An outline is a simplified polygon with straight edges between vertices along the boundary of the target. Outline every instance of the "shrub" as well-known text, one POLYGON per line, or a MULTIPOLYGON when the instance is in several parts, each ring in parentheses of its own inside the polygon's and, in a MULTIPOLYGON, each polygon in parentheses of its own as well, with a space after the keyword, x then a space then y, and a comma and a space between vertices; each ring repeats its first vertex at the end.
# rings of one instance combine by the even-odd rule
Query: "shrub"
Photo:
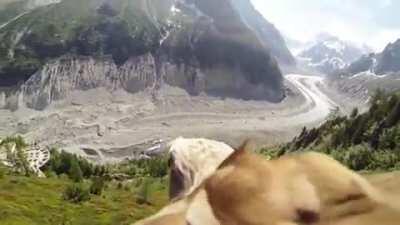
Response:
POLYGON ((0 179, 4 178, 6 173, 6 169, 4 168, 0 165, 0 179))
POLYGON ((137 193, 136 198, 136 202, 139 204, 149 204, 150 202, 149 200, 150 196, 150 192, 151 184, 149 179, 148 178, 144 178, 138 192, 137 193))
POLYGON ((167 157, 163 156, 159 156, 154 158, 141 160, 136 160, 130 161, 125 165, 123 166, 122 171, 134 177, 147 177, 160 178, 165 177, 168 173, 168 162, 167 157))
POLYGON ((285 154, 285 152, 283 148, 279 149, 278 147, 278 149, 272 148, 273 149, 266 148, 262 148, 259 152, 261 155, 266 156, 264 157, 268 160, 275 159, 284 154, 285 154))
POLYGON ((120 182, 118 182, 117 187, 118 190, 121 190, 123 188, 123 184, 120 182))
POLYGON ((347 166, 351 169, 355 170, 384 171, 400 169, 400 152, 391 150, 374 150, 362 145, 357 146, 346 149, 337 149, 330 151, 330 155, 337 160, 347 166))
POLYGON ((63 199, 67 201, 69 201, 73 203, 78 203, 90 200, 90 195, 89 190, 85 188, 82 184, 70 184, 72 185, 67 186, 63 194, 63 199))
POLYGON ((379 150, 381 151, 377 151, 373 152, 372 157, 369 168, 371 170, 382 170, 384 171, 393 170, 397 169, 400 164, 400 154, 398 151, 384 150, 379 150))
POLYGON ((352 147, 345 151, 343 159, 345 165, 346 165, 351 169, 359 171, 368 169, 371 162, 373 158, 372 155, 372 151, 366 147, 361 145, 357 145, 357 146, 352 147))
POLYGON ((94 178, 91 185, 89 191, 90 189, 90 194, 99 195, 101 195, 105 187, 105 182, 103 178, 99 177, 98 178, 94 178))
POLYGON ((168 172, 168 163, 166 159, 166 157, 160 157, 148 160, 147 161, 147 170, 148 174, 152 177, 158 177, 160 178, 166 176, 168 172))
POLYGON ((81 182, 83 179, 83 174, 81 169, 79 165, 76 161, 72 161, 71 164, 71 166, 68 174, 70 178, 71 179, 75 182, 81 182))
POLYGON ((51 171, 55 172, 57 175, 66 174, 70 175, 72 167, 76 167, 72 170, 76 170, 77 164, 81 172, 80 172, 84 178, 90 178, 94 175, 101 176, 106 172, 105 168, 101 167, 97 168, 87 160, 83 158, 67 152, 63 151, 59 151, 54 148, 50 150, 50 154, 51 158, 47 164, 43 169, 44 172, 51 171))

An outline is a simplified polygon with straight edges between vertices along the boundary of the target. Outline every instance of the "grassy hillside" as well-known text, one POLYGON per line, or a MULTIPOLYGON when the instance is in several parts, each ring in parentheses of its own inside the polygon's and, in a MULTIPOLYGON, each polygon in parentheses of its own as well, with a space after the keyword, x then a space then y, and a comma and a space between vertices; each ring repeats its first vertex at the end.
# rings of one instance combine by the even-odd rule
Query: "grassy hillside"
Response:
POLYGON ((165 162, 158 159, 136 162, 129 162, 116 166, 101 167, 92 165, 85 160, 64 152, 58 153, 53 152, 52 158, 44 170, 48 178, 38 178, 20 170, 0 167, 0 225, 7 225, 115 225, 130 224, 138 220, 153 214, 168 202, 168 195, 165 162))
POLYGON ((63 200, 62 194, 65 189, 72 182, 66 178, 48 178, 44 179, 11 175, 7 175, 0 179, 0 224, 3 225, 68 225, 96 225, 129 224, 137 220, 150 215, 154 213, 167 202, 167 192, 164 184, 160 181, 156 181, 152 184, 150 202, 149 204, 138 204, 135 195, 137 189, 134 184, 126 184, 119 188, 117 183, 109 183, 102 196, 91 196, 91 199, 85 202, 77 204, 63 200))

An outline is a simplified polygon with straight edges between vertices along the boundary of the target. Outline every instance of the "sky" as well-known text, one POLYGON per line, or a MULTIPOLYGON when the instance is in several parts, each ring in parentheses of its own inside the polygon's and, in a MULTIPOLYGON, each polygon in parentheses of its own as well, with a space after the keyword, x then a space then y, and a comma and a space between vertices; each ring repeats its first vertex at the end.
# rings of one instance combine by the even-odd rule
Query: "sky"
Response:
POLYGON ((354 42, 360 45, 366 44, 376 51, 381 51, 389 42, 393 42, 400 38, 400 0, 251 0, 258 11, 262 13, 267 20, 272 23, 286 36, 292 39, 305 42, 311 40, 320 33, 329 33, 340 38, 340 39, 354 42))

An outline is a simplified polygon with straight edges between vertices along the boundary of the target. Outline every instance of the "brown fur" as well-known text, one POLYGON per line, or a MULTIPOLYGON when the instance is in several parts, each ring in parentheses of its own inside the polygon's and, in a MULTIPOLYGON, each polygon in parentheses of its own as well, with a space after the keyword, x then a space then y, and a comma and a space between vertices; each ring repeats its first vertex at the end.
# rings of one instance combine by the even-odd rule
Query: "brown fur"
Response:
POLYGON ((180 225, 185 220, 186 224, 197 225, 301 225, 305 224, 328 225, 400 225, 400 212, 385 203, 379 192, 374 189, 366 180, 327 156, 315 153, 307 153, 282 157, 277 160, 268 161, 258 155, 246 152, 244 146, 223 162, 216 173, 204 182, 202 186, 185 199, 187 206, 180 214, 166 215, 157 218, 146 225, 180 225), (196 218, 196 215, 201 215, 208 218, 196 218), (203 210, 209 206, 212 210, 203 210))

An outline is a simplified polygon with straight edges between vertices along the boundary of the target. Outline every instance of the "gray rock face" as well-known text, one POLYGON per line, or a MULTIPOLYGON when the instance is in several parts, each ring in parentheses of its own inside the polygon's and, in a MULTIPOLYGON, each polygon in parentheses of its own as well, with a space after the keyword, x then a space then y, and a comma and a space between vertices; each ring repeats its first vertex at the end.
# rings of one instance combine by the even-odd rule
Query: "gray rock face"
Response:
POLYGON ((125 64, 120 67, 116 66, 112 59, 95 59, 91 57, 71 57, 56 60, 45 65, 41 70, 36 73, 22 86, 21 90, 23 94, 23 101, 29 107, 37 109, 43 109, 54 100, 58 100, 64 98, 73 90, 86 90, 99 87, 105 87, 111 91, 121 88, 129 92, 134 93, 154 86, 156 81, 155 62, 153 55, 148 54, 143 56, 129 59, 125 64))
POLYGON ((180 87, 186 89, 189 93, 196 94, 206 91, 205 81, 205 76, 200 70, 193 67, 182 65, 178 66, 167 62, 158 62, 158 59, 151 54, 145 55, 129 59, 126 63, 118 67, 111 58, 96 59, 92 57, 69 57, 56 60, 45 65, 41 70, 36 73, 17 90, 11 94, 3 92, 0 93, 0 107, 5 108, 14 109, 23 106, 39 110, 44 109, 54 101, 63 99, 76 90, 87 90, 102 87, 110 91, 116 91, 122 89, 130 93, 135 93, 147 90, 155 94, 158 89, 164 84, 180 87))
POLYGON ((377 74, 383 74, 393 72, 399 72, 400 70, 400 39, 397 40, 397 41, 388 45, 381 54, 381 56, 376 66, 376 70, 377 74))
POLYGON ((38 8, 25 14, 0 30, 0 86, 13 89, 4 91, 4 98, 0 98, 2 107, 15 109, 22 105, 37 109, 43 109, 53 101, 65 98, 74 90, 86 90, 103 87, 111 91, 122 89, 131 93, 148 90, 154 93, 164 84, 182 88, 192 95, 197 95, 204 92, 213 96, 260 100, 279 101, 284 98, 283 77, 272 51, 260 40, 259 35, 248 24, 253 14, 243 16, 234 5, 237 0, 212 0, 180 1, 155 0, 151 1, 127 0, 112 0, 105 2, 101 0, 93 0, 89 2, 76 0, 38 0, 31 3, 38 8), (41 9, 40 5, 53 4, 41 9), (52 20, 57 21, 57 26, 53 25, 52 20), (39 21, 36 14, 41 15, 39 21), (121 3, 128 7, 121 7, 121 3))
POLYGON ((168 85, 182 88, 192 95, 197 95, 204 93, 215 96, 238 97, 248 96, 250 98, 254 98, 266 96, 272 96, 275 98, 283 98, 280 94, 276 95, 273 90, 261 83, 256 85, 252 84, 240 76, 240 72, 230 74, 226 68, 216 68, 203 71, 196 67, 185 65, 180 65, 168 62, 162 61, 150 54, 129 59, 126 63, 119 67, 110 59, 97 59, 90 57, 72 57, 59 59, 47 64, 22 85, 20 89, 12 94, 1 93, 1 107, 5 108, 14 109, 25 106, 38 110, 43 110, 54 101, 63 99, 76 90, 86 90, 103 87, 112 92, 122 89, 130 93, 136 93, 142 91, 149 91, 156 98, 158 90, 164 85, 168 85))

